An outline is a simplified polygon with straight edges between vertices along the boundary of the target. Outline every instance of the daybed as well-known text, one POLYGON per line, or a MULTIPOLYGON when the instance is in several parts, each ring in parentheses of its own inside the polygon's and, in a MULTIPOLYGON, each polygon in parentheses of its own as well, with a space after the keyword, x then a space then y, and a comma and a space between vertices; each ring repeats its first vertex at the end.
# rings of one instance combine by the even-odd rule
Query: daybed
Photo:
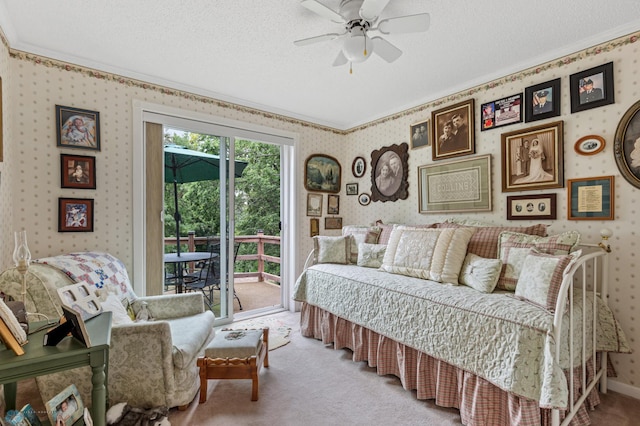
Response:
MULTIPOLYGON (((88 282, 100 297, 104 308, 112 311, 113 321, 108 370, 108 393, 110 405, 124 401, 134 407, 147 408, 185 406, 192 401, 199 389, 199 371, 196 362, 214 336, 214 317, 211 311, 205 311, 202 293, 192 293, 146 297, 137 297, 133 291, 124 264, 112 255, 98 252, 84 252, 39 259, 32 263, 27 273, 26 307, 28 312, 45 315, 55 321, 62 315, 57 289, 81 281, 88 282), (127 315, 127 306, 131 316, 148 317, 135 322, 127 315)), ((71 383, 76 384, 85 403, 91 401, 91 369, 87 367, 40 377, 36 379, 43 401, 49 400, 71 383)), ((13 268, 0 274, 0 290, 16 299, 20 298, 22 276, 13 268)), ((30 315, 29 321, 42 321, 41 317, 30 315)))
POLYGON ((313 265, 305 269, 295 284, 294 299, 302 303, 301 327, 302 335, 353 350, 353 361, 365 361, 381 375, 395 374, 406 389, 416 389, 418 399, 434 399, 437 405, 460 408, 462 422, 467 425, 522 425, 559 424, 562 419, 573 424, 589 424, 587 409, 600 403, 595 384, 601 380, 602 391, 606 391, 607 352, 630 352, 623 333, 606 304, 606 251, 596 245, 579 250, 579 236, 575 231, 547 237, 544 225, 522 228, 480 227, 441 223, 420 227, 396 226, 344 227, 342 237, 314 237, 313 265))

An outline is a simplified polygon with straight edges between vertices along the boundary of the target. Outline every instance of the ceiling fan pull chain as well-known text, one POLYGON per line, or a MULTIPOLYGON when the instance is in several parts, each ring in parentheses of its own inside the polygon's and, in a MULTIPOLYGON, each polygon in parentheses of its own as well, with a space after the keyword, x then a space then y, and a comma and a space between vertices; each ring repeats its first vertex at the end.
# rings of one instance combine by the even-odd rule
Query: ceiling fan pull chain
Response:
POLYGON ((349 73, 352 74, 353 74, 352 67, 352 62, 348 63, 350 64, 350 68, 349 73))
POLYGON ((366 44, 367 39, 366 32, 363 32, 364 36, 364 55, 366 58, 367 54, 367 50, 366 46, 367 42, 366 44))

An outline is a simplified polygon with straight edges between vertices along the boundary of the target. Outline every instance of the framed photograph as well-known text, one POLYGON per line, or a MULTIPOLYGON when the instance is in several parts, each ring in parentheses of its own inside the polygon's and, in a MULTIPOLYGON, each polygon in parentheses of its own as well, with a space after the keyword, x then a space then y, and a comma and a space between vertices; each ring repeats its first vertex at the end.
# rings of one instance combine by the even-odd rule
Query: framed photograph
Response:
POLYGON ((614 176, 604 176, 600 177, 573 179, 568 179, 567 183, 568 187, 568 220, 614 220, 615 216, 614 211, 614 176))
POLYGON ((358 198, 359 203, 363 206, 367 206, 371 202, 371 198, 370 194, 366 193, 361 193, 358 198))
POLYGON ((356 157, 353 162, 352 165, 352 172, 354 176, 358 178, 363 177, 366 171, 366 163, 364 158, 362 157, 356 157))
POLYGON ((310 221, 310 237, 313 237, 319 235, 319 229, 320 223, 318 218, 311 218, 310 221))
POLYGON ((554 117, 560 115, 561 97, 561 78, 556 79, 525 88, 525 121, 530 122, 554 117))
POLYGON ((475 153, 475 146, 474 131, 475 127, 474 118, 474 98, 443 109, 432 111, 431 119, 432 125, 432 139, 433 143, 432 152, 432 160, 436 160, 475 153))
POLYGON ((563 166, 563 120, 547 124, 501 134, 502 192, 508 192, 555 188, 564 187, 563 166))
POLYGON ((346 184, 346 195, 348 196, 353 195, 357 195, 358 193, 358 183, 348 183, 350 184, 346 184))
POLYGON ((58 232, 93 232, 94 206, 94 199, 63 198, 59 198, 58 232))
POLYGON ((91 156, 83 156, 64 154, 60 154, 61 164, 61 188, 96 189, 96 180, 95 157, 91 156))
POLYGON ((394 201, 408 198, 408 143, 401 143, 403 144, 389 146, 372 152, 371 189, 371 201, 394 201))
POLYGON ((606 143, 604 138, 600 136, 596 135, 588 135, 581 138, 575 143, 574 148, 575 152, 581 155, 587 156, 594 155, 602 151, 605 147, 606 143))
POLYGON ((341 185, 341 167, 339 162, 335 158, 321 154, 313 154, 306 159, 305 166, 305 188, 309 191, 327 192, 336 193, 340 191, 341 185))
POLYGON ((45 404, 48 417, 50 421, 51 425, 72 425, 83 416, 84 406, 77 388, 74 384, 71 384, 61 392, 54 397, 45 404))
POLYGON ((516 123, 522 122, 522 94, 521 93, 505 98, 485 103, 481 107, 481 117, 482 115, 481 131, 488 130, 516 123))
POLYGON ((614 142, 614 156, 617 166, 625 180, 640 190, 640 102, 639 100, 626 111, 618 125, 616 130, 614 142))
POLYGON ((573 74, 570 77, 571 113, 578 112, 614 103, 614 86, 613 61, 606 64, 573 74))
POLYGON ((325 229, 330 230, 337 229, 341 229, 342 227, 342 218, 340 217, 326 217, 325 220, 325 229))
POLYGON ((410 134, 411 148, 414 149, 423 147, 430 146, 430 136, 429 119, 421 122, 415 123, 410 125, 410 134))
POLYGON ((87 149, 100 151, 100 129, 99 112, 57 105, 55 106, 56 112, 57 146, 63 147, 87 149))
POLYGON ((77 339, 84 344, 88 348, 92 346, 88 332, 86 328, 85 322, 82 317, 82 313, 78 310, 70 308, 63 304, 61 307, 65 318, 67 323, 71 324, 70 330, 73 337, 77 339))
POLYGON ((328 197, 327 210, 327 214, 331 215, 335 215, 339 214, 339 195, 331 194, 329 194, 328 197))
POLYGON ((322 194, 317 194, 309 193, 307 196, 307 216, 322 216, 322 212, 323 196, 322 194))
POLYGON ((418 167, 419 203, 419 213, 465 212, 492 211, 491 172, 491 155, 484 155, 467 159, 461 159, 448 162, 422 166, 418 167))
POLYGON ((557 194, 553 193, 543 194, 516 196, 507 196, 507 220, 555 220, 557 216, 556 204, 557 194))
POLYGON ((81 281, 75 284, 65 286, 57 289, 58 294, 62 304, 68 308, 76 311, 80 314, 83 321, 86 321, 100 314, 103 310, 99 300, 91 288, 90 284, 85 281, 81 281))
POLYGON ((0 339, 8 349, 12 350, 17 355, 24 355, 24 350, 22 346, 27 343, 27 335, 25 331, 9 306, 5 303, 3 299, 0 299, 0 339))

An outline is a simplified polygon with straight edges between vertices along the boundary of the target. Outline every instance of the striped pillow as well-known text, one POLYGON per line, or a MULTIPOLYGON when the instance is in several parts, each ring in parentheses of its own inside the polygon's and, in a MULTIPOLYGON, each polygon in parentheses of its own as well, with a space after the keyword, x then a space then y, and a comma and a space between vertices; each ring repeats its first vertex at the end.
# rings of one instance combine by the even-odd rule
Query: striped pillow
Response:
POLYGON ((350 263, 356 264, 358 259, 358 247, 360 243, 377 244, 380 236, 381 230, 378 226, 374 227, 351 225, 347 225, 342 228, 342 236, 351 236, 350 255, 350 263))

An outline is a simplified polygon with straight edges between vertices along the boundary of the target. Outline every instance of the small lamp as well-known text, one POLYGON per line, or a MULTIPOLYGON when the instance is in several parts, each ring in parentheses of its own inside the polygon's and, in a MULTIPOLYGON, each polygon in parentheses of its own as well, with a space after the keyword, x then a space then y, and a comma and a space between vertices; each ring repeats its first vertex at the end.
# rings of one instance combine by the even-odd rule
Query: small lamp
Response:
POLYGON ((18 271, 22 276, 23 281, 21 293, 22 297, 22 302, 26 304, 26 274, 28 270, 31 259, 31 254, 28 248, 26 230, 14 232, 15 242, 15 246, 13 254, 13 259, 18 271))

